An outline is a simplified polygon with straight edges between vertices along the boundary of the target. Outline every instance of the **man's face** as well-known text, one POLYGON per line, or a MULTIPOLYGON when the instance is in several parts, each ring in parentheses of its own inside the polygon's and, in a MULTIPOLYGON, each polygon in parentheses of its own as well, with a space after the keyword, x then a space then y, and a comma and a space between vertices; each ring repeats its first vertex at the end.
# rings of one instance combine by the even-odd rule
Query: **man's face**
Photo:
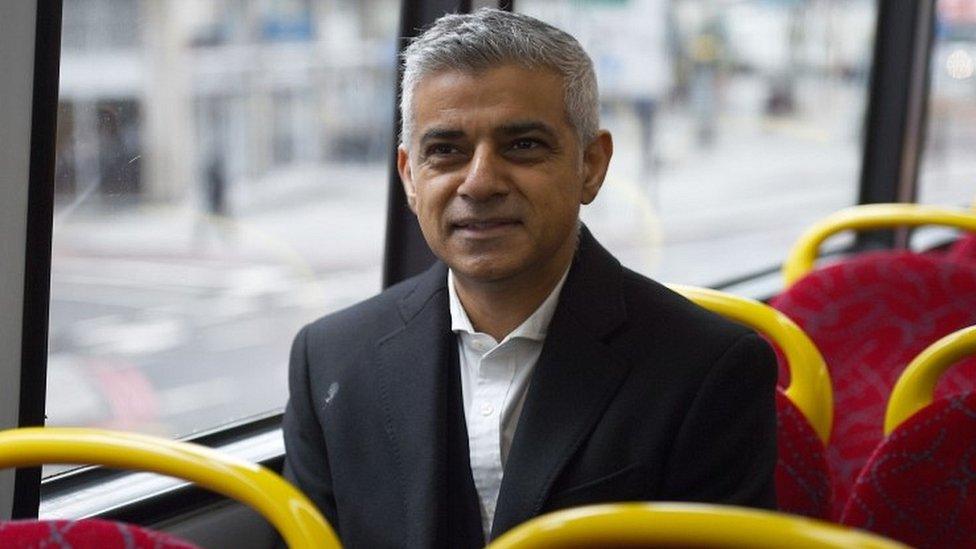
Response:
POLYGON ((410 144, 399 149, 398 166, 411 209, 417 214, 423 234, 434 252, 461 277, 475 281, 521 280, 528 283, 561 272, 574 253, 579 206, 593 201, 599 191, 613 147, 606 131, 584 150, 565 113, 563 78, 552 72, 506 65, 474 73, 446 71, 424 77, 414 89, 414 129, 410 144))

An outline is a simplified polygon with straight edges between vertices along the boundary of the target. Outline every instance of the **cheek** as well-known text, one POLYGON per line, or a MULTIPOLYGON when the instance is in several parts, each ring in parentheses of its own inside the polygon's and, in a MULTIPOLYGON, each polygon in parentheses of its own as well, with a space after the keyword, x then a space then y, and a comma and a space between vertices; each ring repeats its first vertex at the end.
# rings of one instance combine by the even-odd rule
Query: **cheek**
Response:
POLYGON ((428 183, 422 192, 417 192, 416 203, 417 213, 421 222, 428 225, 428 229, 435 229, 439 227, 438 222, 443 217, 445 209, 450 197, 450 193, 446 192, 443 186, 439 186, 435 183, 428 183))
POLYGON ((570 227, 575 226, 579 213, 581 196, 577 188, 562 188, 557 192, 553 191, 545 194, 538 202, 540 209, 538 210, 540 217, 546 221, 547 230, 555 234, 561 234, 570 227))
POLYGON ((429 200, 426 200, 418 203, 418 217, 420 222, 426 230, 429 230, 436 227, 436 219, 438 218, 437 211, 432 206, 429 200))
POLYGON ((581 196, 579 186, 573 184, 570 180, 564 179, 557 182, 552 182, 548 185, 540 188, 534 201, 540 213, 549 218, 568 215, 577 210, 580 204, 581 196))

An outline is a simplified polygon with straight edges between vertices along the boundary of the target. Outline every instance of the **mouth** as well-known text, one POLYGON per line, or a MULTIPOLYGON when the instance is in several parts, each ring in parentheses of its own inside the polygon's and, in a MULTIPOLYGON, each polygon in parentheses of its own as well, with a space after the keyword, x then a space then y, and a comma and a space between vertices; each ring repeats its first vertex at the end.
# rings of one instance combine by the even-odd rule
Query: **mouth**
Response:
POLYGON ((477 236, 486 236, 501 232, 515 227, 521 224, 518 220, 510 218, 490 218, 488 219, 465 219, 453 222, 451 225, 454 230, 468 235, 477 236))

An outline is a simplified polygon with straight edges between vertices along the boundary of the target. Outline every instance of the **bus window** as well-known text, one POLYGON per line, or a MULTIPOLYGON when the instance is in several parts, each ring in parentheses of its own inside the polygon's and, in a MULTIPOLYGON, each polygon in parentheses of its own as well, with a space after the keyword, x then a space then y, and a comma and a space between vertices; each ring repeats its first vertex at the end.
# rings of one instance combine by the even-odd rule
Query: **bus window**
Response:
POLYGON ((615 156, 600 198, 583 212, 583 218, 624 264, 658 279, 711 286, 779 263, 801 230, 820 217, 856 202, 861 156, 861 140, 877 4, 869 0, 827 0, 816 2, 649 0, 584 2, 563 0, 523 0, 515 3, 516 9, 551 22, 577 36, 594 59, 601 92, 602 124, 615 135, 615 156))
POLYGON ((399 1, 336 2, 327 0, 287 0, 252 2, 213 0, 132 2, 128 0, 64 0, 53 253, 47 411, 48 425, 96 426, 184 437, 282 410, 286 399, 286 367, 291 339, 302 324, 380 290, 387 180, 395 88, 396 31, 399 1))
POLYGON ((976 144, 976 0, 939 0, 936 5, 935 37, 931 54, 927 141, 920 171, 918 193, 919 202, 957 206, 976 205, 976 160, 972 153, 976 144))

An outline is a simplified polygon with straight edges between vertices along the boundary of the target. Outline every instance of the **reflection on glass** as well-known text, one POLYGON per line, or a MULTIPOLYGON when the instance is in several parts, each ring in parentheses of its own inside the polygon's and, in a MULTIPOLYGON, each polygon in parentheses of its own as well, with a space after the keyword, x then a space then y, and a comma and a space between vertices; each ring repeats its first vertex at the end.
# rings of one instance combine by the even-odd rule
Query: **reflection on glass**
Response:
POLYGON ((855 201, 860 159, 860 140, 877 3, 870 0, 821 0, 716 2, 700 0, 524 0, 515 3, 517 9, 564 28, 579 38, 594 59, 601 88, 602 124, 615 135, 615 156, 601 196, 583 211, 583 217, 624 264, 660 279, 695 284, 713 284, 779 263, 792 242, 809 223, 855 201))
POLYGON ((286 365, 291 338, 304 322, 373 294, 379 289, 390 131, 395 85, 395 33, 399 3, 394 0, 344 1, 326 0, 65 0, 61 71, 47 414, 50 425, 82 425, 129 429, 181 437, 283 408, 286 396, 286 365))
POLYGON ((976 205, 976 137, 976 0, 939 0, 936 6, 935 36, 930 64, 931 78, 926 147, 922 161, 919 180, 919 202, 956 206, 976 205))

